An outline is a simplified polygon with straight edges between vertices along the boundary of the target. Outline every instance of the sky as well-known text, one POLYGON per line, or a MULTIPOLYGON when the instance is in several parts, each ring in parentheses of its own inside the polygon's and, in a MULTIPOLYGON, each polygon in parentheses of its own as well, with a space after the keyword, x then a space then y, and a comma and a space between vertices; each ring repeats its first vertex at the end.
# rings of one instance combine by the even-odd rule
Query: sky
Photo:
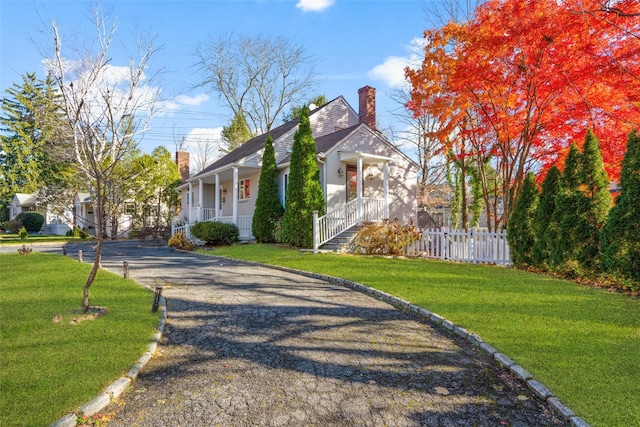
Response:
POLYGON ((162 102, 139 146, 143 152, 151 152, 156 146, 164 146, 172 153, 176 148, 175 142, 183 136, 189 141, 205 138, 218 139, 222 127, 230 123, 232 114, 215 92, 197 85, 202 79, 195 66, 196 60, 194 53, 196 46, 227 32, 248 36, 286 37, 303 46, 308 54, 315 58, 319 84, 314 94, 324 94, 329 101, 341 95, 358 111, 357 89, 367 85, 377 88, 377 108, 379 129, 395 125, 391 111, 399 107, 389 96, 393 88, 402 83, 405 66, 418 60, 416 46, 426 28, 433 26, 430 11, 439 5, 438 0, 244 0, 178 1, 156 0, 117 0, 109 2, 67 1, 0 1, 0 87, 2 94, 15 83, 21 84, 25 72, 35 72, 40 78, 45 76, 43 61, 52 44, 47 34, 54 20, 67 47, 76 47, 95 36, 95 29, 90 19, 92 6, 98 4, 110 20, 117 19, 119 25, 112 65, 125 66, 137 33, 155 36, 154 46, 160 48, 151 59, 151 69, 161 71, 160 80, 152 82, 161 89, 162 102))

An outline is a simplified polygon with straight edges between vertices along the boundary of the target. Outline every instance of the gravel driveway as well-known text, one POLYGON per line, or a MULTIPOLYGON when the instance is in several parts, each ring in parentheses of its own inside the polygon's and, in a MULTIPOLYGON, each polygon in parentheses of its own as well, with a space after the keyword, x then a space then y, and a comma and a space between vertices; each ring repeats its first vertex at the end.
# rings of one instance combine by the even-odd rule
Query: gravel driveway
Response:
MULTIPOLYGON (((103 253, 103 266, 120 274, 123 260, 129 260, 131 277, 150 286, 162 285, 168 308, 167 327, 156 354, 145 367, 129 392, 106 410, 116 414, 109 426, 426 426, 538 426, 567 424, 550 407, 482 351, 444 329, 434 326, 376 299, 340 286, 294 274, 226 259, 173 252, 166 248, 147 247, 138 242, 108 242, 103 253)), ((91 248, 85 245, 67 245, 70 256, 82 247, 86 261, 91 258, 91 248)))

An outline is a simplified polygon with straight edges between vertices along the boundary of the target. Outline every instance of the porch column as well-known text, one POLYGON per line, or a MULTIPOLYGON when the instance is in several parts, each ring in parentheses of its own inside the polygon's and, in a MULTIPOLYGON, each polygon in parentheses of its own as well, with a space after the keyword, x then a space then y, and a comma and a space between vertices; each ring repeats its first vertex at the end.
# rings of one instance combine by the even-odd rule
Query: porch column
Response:
POLYGON ((383 170, 383 188, 384 206, 384 210, 383 214, 384 218, 389 218, 388 193, 388 181, 389 167, 389 163, 385 161, 384 163, 383 170))
POLYGON ((214 195, 215 204, 214 208, 215 210, 215 220, 217 221, 219 216, 220 204, 220 194, 219 179, 219 175, 215 173, 215 197, 214 195))
POLYGON ((192 215, 193 197, 193 193, 192 182, 189 182, 188 185, 188 221, 190 225, 192 222, 192 215))
POLYGON ((358 222, 362 222, 362 217, 363 195, 363 187, 362 189, 363 183, 363 164, 362 157, 358 153, 357 164, 357 210, 358 222))
POLYGON ((198 182, 199 186, 198 197, 198 221, 202 221, 203 219, 203 183, 202 179, 199 179, 198 182))
POLYGON ((232 213, 233 219, 233 223, 238 226, 238 167, 234 166, 233 169, 233 209, 232 213))

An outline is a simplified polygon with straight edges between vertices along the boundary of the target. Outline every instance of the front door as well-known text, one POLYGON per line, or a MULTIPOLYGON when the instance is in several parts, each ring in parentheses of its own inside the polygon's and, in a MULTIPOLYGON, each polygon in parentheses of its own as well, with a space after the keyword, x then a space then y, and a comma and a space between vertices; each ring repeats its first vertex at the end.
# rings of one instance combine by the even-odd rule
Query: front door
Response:
MULTIPOLYGON (((347 165, 346 182, 346 201, 349 202, 357 198, 357 169, 355 165, 347 165)), ((364 187, 364 181, 363 184, 364 187)))

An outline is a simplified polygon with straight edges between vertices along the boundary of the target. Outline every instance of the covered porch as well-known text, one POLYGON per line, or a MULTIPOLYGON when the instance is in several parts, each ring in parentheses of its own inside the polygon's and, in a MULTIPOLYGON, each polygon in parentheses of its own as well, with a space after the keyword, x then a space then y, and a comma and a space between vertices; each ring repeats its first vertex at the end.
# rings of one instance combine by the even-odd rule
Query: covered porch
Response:
POLYGON ((251 225, 257 192, 259 169, 240 165, 235 165, 200 176, 197 180, 187 182, 182 188, 183 208, 179 216, 173 220, 172 235, 178 232, 182 232, 191 239, 190 227, 198 222, 213 221, 235 224, 239 230, 241 240, 252 240, 251 225))
POLYGON ((319 216, 318 212, 314 212, 313 225, 314 244, 313 249, 316 254, 320 246, 352 227, 367 221, 375 222, 389 217, 389 168, 392 160, 390 157, 358 151, 354 152, 340 151, 338 155, 340 164, 345 166, 356 165, 352 176, 347 175, 345 188, 346 196, 346 202, 331 209, 323 216, 319 216), (369 170, 373 165, 382 171, 381 184, 378 180, 378 189, 381 185, 381 197, 364 197, 365 179, 370 182, 374 182, 374 178, 370 171, 365 178, 365 167, 369 170))

